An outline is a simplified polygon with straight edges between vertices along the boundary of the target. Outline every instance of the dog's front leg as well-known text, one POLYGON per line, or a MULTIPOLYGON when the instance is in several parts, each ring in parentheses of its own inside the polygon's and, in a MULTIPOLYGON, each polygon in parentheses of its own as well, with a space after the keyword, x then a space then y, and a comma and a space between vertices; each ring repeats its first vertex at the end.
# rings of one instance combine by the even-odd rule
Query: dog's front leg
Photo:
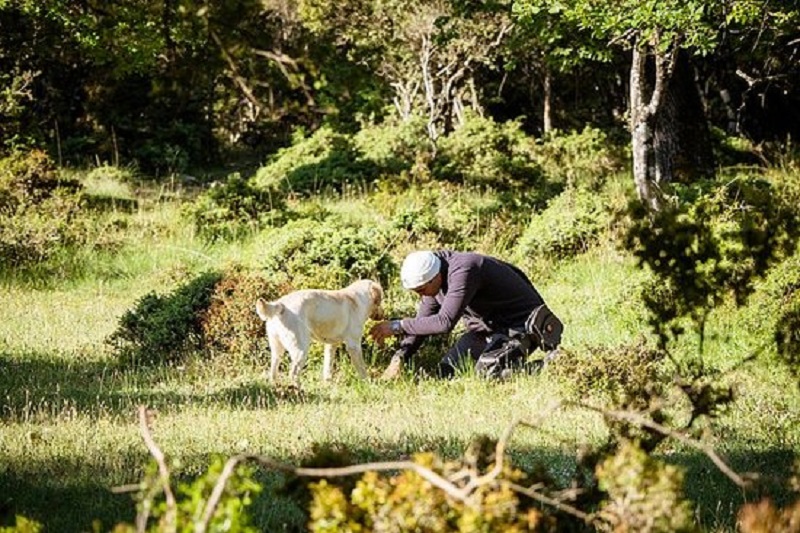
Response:
POLYGON ((323 378, 324 381, 330 381, 332 377, 333 367, 333 360, 335 353, 336 347, 332 344, 324 344, 323 378))
POLYGON ((352 363, 361 378, 366 380, 367 376, 366 366, 363 359, 361 346, 360 342, 347 342, 346 347, 352 363))

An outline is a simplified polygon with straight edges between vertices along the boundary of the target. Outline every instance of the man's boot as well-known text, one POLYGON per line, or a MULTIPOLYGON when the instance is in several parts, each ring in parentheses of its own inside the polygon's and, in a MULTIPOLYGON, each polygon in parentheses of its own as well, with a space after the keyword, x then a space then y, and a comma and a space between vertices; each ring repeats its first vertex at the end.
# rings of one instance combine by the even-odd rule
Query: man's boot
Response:
POLYGON ((401 375, 403 370, 404 364, 403 358, 401 354, 395 354, 392 358, 389 365, 384 372, 382 376, 382 380, 391 380, 398 379, 401 375))

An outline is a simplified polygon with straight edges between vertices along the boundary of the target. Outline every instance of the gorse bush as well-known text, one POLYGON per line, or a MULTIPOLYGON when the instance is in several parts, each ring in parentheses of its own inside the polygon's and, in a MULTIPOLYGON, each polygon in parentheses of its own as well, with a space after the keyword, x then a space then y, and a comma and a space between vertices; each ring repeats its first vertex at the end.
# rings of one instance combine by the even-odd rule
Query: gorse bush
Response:
POLYGON ((515 253, 520 262, 535 262, 537 258, 562 259, 574 256, 587 251, 608 229, 612 223, 613 216, 605 207, 603 197, 588 190, 570 187, 550 201, 547 207, 542 211, 533 215, 517 241, 515 253))
POLYGON ((374 166, 379 177, 384 176, 390 179, 395 179, 399 175, 410 172, 420 154, 426 154, 432 150, 426 132, 425 119, 413 116, 411 120, 403 121, 396 119, 388 119, 383 123, 375 125, 366 125, 353 136, 354 145, 365 160, 370 162, 374 166))
MULTIPOLYGON (((383 476, 375 472, 367 472, 356 483, 355 487, 347 493, 337 486, 334 480, 323 480, 310 485, 313 496, 309 529, 315 532, 362 531, 388 531, 393 532, 410 531, 429 532, 452 531, 468 532, 485 531, 555 531, 556 520, 540 509, 533 500, 513 490, 511 485, 535 482, 523 472, 505 463, 500 476, 476 489, 468 503, 456 500, 412 470, 405 470, 393 476, 383 476)), ((444 461, 432 453, 414 454, 413 461, 445 478, 451 478, 458 472, 487 473, 486 458, 470 457, 468 453, 461 461, 444 461)), ((468 478, 463 475, 458 485, 463 485, 468 478)))
POLYGON ((575 187, 588 190, 597 190, 602 187, 606 179, 622 169, 627 158, 622 148, 616 146, 602 130, 586 127, 583 131, 566 133, 558 132, 548 136, 535 145, 534 153, 548 181, 560 184, 567 187, 575 187))
POLYGON ((266 224, 280 221, 285 204, 283 194, 276 189, 257 188, 238 174, 229 175, 225 182, 211 187, 186 208, 186 214, 192 218, 198 234, 206 241, 227 240, 250 234, 258 230, 266 224))
POLYGON ((81 208, 80 184, 76 181, 60 179, 52 162, 44 152, 33 151, 26 153, 17 153, 0 161, 0 264, 11 269, 24 268, 48 261, 70 246, 87 241, 87 233, 80 220, 81 208))
POLYGON ((306 138, 297 139, 292 146, 282 149, 264 166, 259 169, 253 178, 253 185, 264 190, 277 189, 303 195, 328 189, 340 190, 347 183, 357 183, 373 180, 376 176, 376 167, 365 159, 353 143, 351 136, 337 133, 327 127, 322 127, 306 138))
POLYGON ((603 461, 597 468, 597 475, 599 486, 606 496, 598 514, 602 517, 605 527, 597 528, 603 531, 628 531, 662 533, 698 531, 693 522, 693 508, 691 502, 683 498, 683 473, 678 467, 664 464, 650 456, 633 442, 624 442, 617 452, 603 461))
POLYGON ((470 114, 461 126, 437 141, 437 154, 432 163, 432 174, 437 179, 472 185, 487 186, 497 189, 518 189, 524 187, 541 187, 543 174, 533 154, 531 140, 522 132, 519 124, 515 122, 497 123, 491 119, 470 114))
POLYGON ((800 216, 765 180, 744 178, 722 184, 702 183, 688 187, 675 187, 684 200, 672 202, 659 212, 652 213, 640 204, 632 205, 624 243, 642 265, 646 265, 667 288, 672 297, 666 298, 644 294, 645 303, 651 313, 651 325, 659 337, 662 346, 682 333, 681 319, 687 317, 692 319, 701 337, 708 313, 731 295, 738 306, 742 304, 753 291, 755 280, 764 275, 769 267, 794 252, 800 229, 800 216))
POLYGON ((391 280, 397 267, 386 251, 389 236, 378 229, 353 226, 337 221, 335 217, 329 217, 321 221, 305 219, 290 222, 280 228, 271 231, 273 238, 269 239, 269 248, 264 250, 265 260, 263 265, 267 274, 273 280, 289 282, 296 288, 339 288, 361 278, 370 278, 385 284, 391 280))
POLYGON ((638 408, 647 408, 641 402, 662 390, 667 378, 662 364, 665 358, 665 354, 648 346, 643 338, 636 343, 611 347, 593 347, 580 351, 562 349, 563 353, 556 359, 549 371, 555 376, 569 382, 576 398, 595 396, 605 399, 611 405, 638 408))
POLYGON ((216 355, 227 355, 237 357, 264 353, 267 348, 264 325, 255 312, 255 300, 260 297, 270 300, 276 299, 291 291, 290 285, 271 282, 263 275, 240 268, 231 268, 226 271, 214 287, 210 300, 210 304, 203 314, 201 321, 202 336, 205 349, 216 355))
POLYGON ((207 272, 196 277, 168 294, 160 295, 152 292, 139 299, 133 307, 122 315, 117 327, 108 340, 116 352, 119 361, 124 364, 138 364, 147 365, 177 363, 190 352, 198 350, 202 345, 202 314, 210 305, 213 292, 222 275, 217 272, 207 272))

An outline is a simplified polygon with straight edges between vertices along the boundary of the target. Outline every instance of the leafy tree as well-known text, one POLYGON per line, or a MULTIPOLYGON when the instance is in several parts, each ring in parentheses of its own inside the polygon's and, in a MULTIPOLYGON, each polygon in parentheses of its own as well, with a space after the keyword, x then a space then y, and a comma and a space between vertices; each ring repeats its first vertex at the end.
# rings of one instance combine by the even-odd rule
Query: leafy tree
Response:
POLYGON ((632 60, 629 75, 629 124, 632 140, 634 178, 639 196, 654 210, 662 206, 662 186, 672 181, 676 165, 681 167, 680 157, 690 160, 683 168, 697 167, 699 176, 710 177, 714 171, 710 154, 711 148, 697 91, 689 81, 691 73, 687 63, 692 56, 702 56, 712 53, 718 44, 722 29, 734 25, 746 27, 760 23, 761 4, 753 0, 738 0, 730 2, 720 0, 668 1, 645 0, 601 1, 570 0, 565 2, 553 0, 519 0, 515 3, 516 11, 532 17, 546 13, 549 18, 557 14, 560 27, 571 24, 589 32, 595 38, 630 51, 632 60), (691 123, 689 117, 699 117, 698 121, 691 123))
POLYGON ((475 80, 477 66, 491 64, 495 59, 499 45, 512 26, 507 13, 493 4, 484 9, 459 9, 447 0, 428 0, 411 4, 399 1, 377 2, 366 0, 356 0, 344 3, 321 0, 303 0, 300 10, 304 23, 315 34, 328 36, 354 60, 366 64, 393 89, 392 103, 399 115, 408 121, 415 113, 427 117, 427 133, 434 146, 439 137, 463 121, 465 107, 470 107, 478 112, 482 111, 475 80))

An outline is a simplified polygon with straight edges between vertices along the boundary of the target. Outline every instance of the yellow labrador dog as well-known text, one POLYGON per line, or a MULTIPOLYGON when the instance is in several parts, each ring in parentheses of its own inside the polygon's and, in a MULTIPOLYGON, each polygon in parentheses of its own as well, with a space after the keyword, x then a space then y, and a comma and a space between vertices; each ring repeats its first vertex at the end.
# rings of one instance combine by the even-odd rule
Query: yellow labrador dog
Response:
POLYGON ((299 376, 307 360, 308 350, 313 339, 324 344, 323 380, 331 380, 333 359, 337 345, 344 343, 354 366, 362 379, 367 377, 366 368, 362 354, 361 342, 364 324, 368 318, 378 319, 382 317, 381 305, 383 297, 383 289, 379 283, 364 279, 338 290, 301 290, 290 293, 273 302, 257 299, 256 312, 265 323, 271 354, 270 380, 276 382, 279 364, 284 351, 288 351, 291 359, 290 376, 293 383, 297 385, 299 376))

